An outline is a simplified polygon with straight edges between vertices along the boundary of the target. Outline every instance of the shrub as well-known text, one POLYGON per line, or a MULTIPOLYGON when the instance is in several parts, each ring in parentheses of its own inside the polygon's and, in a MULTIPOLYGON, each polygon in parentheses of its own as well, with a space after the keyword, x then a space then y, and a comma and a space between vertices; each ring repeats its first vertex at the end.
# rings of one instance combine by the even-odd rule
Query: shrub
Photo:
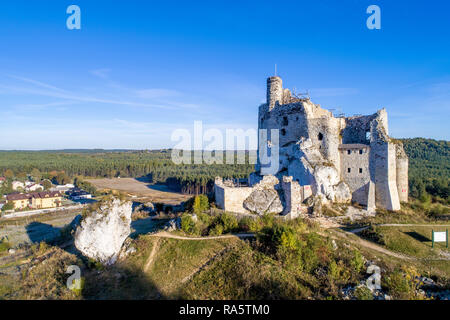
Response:
POLYGON ((372 300, 374 299, 373 295, 371 291, 368 287, 364 286, 360 286, 356 288, 354 292, 354 295, 357 300, 372 300))
POLYGON ((226 233, 231 232, 237 229, 238 227, 238 223, 237 218, 233 215, 225 212, 225 213, 222 214, 219 219, 219 223, 222 224, 223 227, 223 231, 226 233))
POLYGON ((195 231, 195 221, 193 220, 191 215, 187 214, 183 214, 181 218, 181 228, 185 233, 189 234, 193 234, 195 231))
POLYGON ((205 211, 209 209, 209 201, 207 196, 205 195, 199 195, 195 196, 193 205, 192 210, 197 214, 205 211))
POLYGON ((334 259, 332 259, 329 264, 328 269, 328 275, 331 280, 342 283, 346 283, 350 278, 351 277, 350 272, 346 267, 343 261, 344 260, 339 260, 337 264, 334 259))
POLYGON ((418 274, 416 270, 412 267, 402 267, 394 271, 389 276, 385 277, 385 284, 387 287, 390 294, 395 298, 401 300, 409 300, 426 299, 426 297, 419 293, 417 289, 420 283, 418 279, 418 274))
POLYGON ((272 214, 264 214, 261 218, 264 227, 266 227, 271 228, 274 224, 274 215, 272 214))
POLYGON ((1 211, 3 212, 11 210, 15 209, 14 208, 14 204, 11 202, 6 203, 2 208, 1 211))
POLYGON ((243 217, 239 222, 239 228, 241 231, 248 232, 256 233, 261 231, 263 227, 263 223, 261 219, 258 217, 243 217))
POLYGON ((243 218, 239 220, 238 225, 240 231, 242 231, 246 232, 250 231, 250 224, 251 224, 253 219, 249 217, 243 217, 243 218))
POLYGON ((350 262, 353 268, 358 274, 360 273, 364 266, 364 260, 362 255, 361 254, 358 250, 354 250, 353 253, 353 258, 350 262))
POLYGON ((8 242, 4 241, 0 241, 0 252, 6 251, 10 249, 11 247, 11 246, 8 242))
POLYGON ((220 224, 216 224, 214 227, 209 230, 209 235, 214 236, 218 236, 223 234, 223 226, 220 224))
POLYGON ((198 216, 199 221, 208 226, 210 225, 213 219, 214 218, 210 215, 205 213, 200 213, 196 215, 198 216))

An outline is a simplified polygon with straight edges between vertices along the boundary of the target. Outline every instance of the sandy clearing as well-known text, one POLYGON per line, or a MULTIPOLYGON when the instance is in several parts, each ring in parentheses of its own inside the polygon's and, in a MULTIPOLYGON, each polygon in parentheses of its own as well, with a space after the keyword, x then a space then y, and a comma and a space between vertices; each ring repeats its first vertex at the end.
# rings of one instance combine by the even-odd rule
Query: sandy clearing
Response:
POLYGON ((139 181, 133 178, 115 178, 109 179, 105 178, 103 179, 91 179, 87 180, 99 189, 104 189, 121 191, 126 192, 137 197, 146 197, 149 201, 175 205, 186 200, 193 196, 169 191, 168 189, 164 190, 164 186, 153 186, 146 182, 139 181))

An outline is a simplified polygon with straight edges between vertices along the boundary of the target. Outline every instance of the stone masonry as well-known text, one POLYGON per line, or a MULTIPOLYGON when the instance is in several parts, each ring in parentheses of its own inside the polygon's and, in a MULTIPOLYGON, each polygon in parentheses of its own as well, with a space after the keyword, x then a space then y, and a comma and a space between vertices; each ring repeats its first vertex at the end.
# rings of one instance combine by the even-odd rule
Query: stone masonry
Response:
POLYGON ((259 106, 258 129, 267 129, 267 144, 259 142, 258 159, 254 173, 249 177, 250 187, 229 189, 221 184, 216 184, 216 203, 225 210, 240 212, 246 212, 242 205, 243 201, 252 193, 252 188, 266 176, 273 175, 281 182, 273 187, 280 193, 284 209, 282 215, 295 216, 304 209, 304 200, 311 195, 325 202, 356 202, 371 210, 377 207, 393 211, 400 210, 400 202, 408 202, 408 159, 400 142, 388 136, 388 119, 386 110, 382 109, 371 115, 346 117, 336 117, 329 111, 313 103, 309 98, 293 96, 288 89, 283 89, 281 77, 268 77, 267 82, 267 102, 259 106), (279 161, 277 172, 272 172, 261 158, 263 154, 269 154, 278 151, 279 161))

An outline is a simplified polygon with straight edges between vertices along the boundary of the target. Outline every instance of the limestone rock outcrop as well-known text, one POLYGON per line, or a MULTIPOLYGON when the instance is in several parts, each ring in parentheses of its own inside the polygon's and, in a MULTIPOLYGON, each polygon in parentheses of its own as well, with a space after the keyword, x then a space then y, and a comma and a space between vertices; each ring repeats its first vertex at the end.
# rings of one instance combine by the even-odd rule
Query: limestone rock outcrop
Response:
POLYGON ((340 179, 339 173, 334 164, 325 160, 319 150, 312 143, 310 139, 302 139, 296 145, 290 145, 292 157, 288 158, 288 173, 304 185, 311 185, 314 194, 325 202, 329 201, 338 202, 349 202, 353 197, 347 184, 340 179))
POLYGON ((283 206, 278 193, 274 186, 279 185, 279 180, 274 176, 268 175, 264 176, 262 180, 254 186, 254 191, 245 199, 243 204, 244 208, 259 215, 262 215, 266 213, 275 213, 277 214, 283 212, 283 206))
POLYGON ((131 232, 131 227, 132 203, 114 198, 102 204, 98 209, 89 213, 81 222, 75 233, 75 247, 79 250, 86 256, 101 262, 106 265, 110 265, 115 263, 121 250, 122 245, 131 232))

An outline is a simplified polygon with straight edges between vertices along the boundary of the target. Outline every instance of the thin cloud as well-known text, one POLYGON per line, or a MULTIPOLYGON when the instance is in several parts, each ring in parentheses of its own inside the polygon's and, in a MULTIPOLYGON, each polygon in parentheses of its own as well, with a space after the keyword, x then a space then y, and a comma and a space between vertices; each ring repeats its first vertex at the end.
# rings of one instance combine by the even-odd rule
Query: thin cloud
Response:
POLYGON ((15 79, 35 85, 35 88, 13 86, 1 85, 0 83, 0 89, 5 89, 9 93, 16 93, 37 95, 56 98, 64 99, 73 101, 97 103, 129 106, 154 108, 165 109, 176 109, 175 106, 161 104, 139 103, 141 102, 122 100, 113 100, 90 96, 77 95, 51 85, 38 81, 32 79, 14 76, 15 79))
POLYGON ((140 90, 136 91, 136 93, 137 97, 145 99, 150 99, 161 98, 172 97, 181 95, 181 93, 177 91, 168 89, 152 88, 154 89, 148 89, 140 90))
POLYGON ((104 69, 98 69, 92 70, 89 72, 97 77, 104 79, 108 79, 108 75, 111 70, 106 68, 102 68, 104 69))

